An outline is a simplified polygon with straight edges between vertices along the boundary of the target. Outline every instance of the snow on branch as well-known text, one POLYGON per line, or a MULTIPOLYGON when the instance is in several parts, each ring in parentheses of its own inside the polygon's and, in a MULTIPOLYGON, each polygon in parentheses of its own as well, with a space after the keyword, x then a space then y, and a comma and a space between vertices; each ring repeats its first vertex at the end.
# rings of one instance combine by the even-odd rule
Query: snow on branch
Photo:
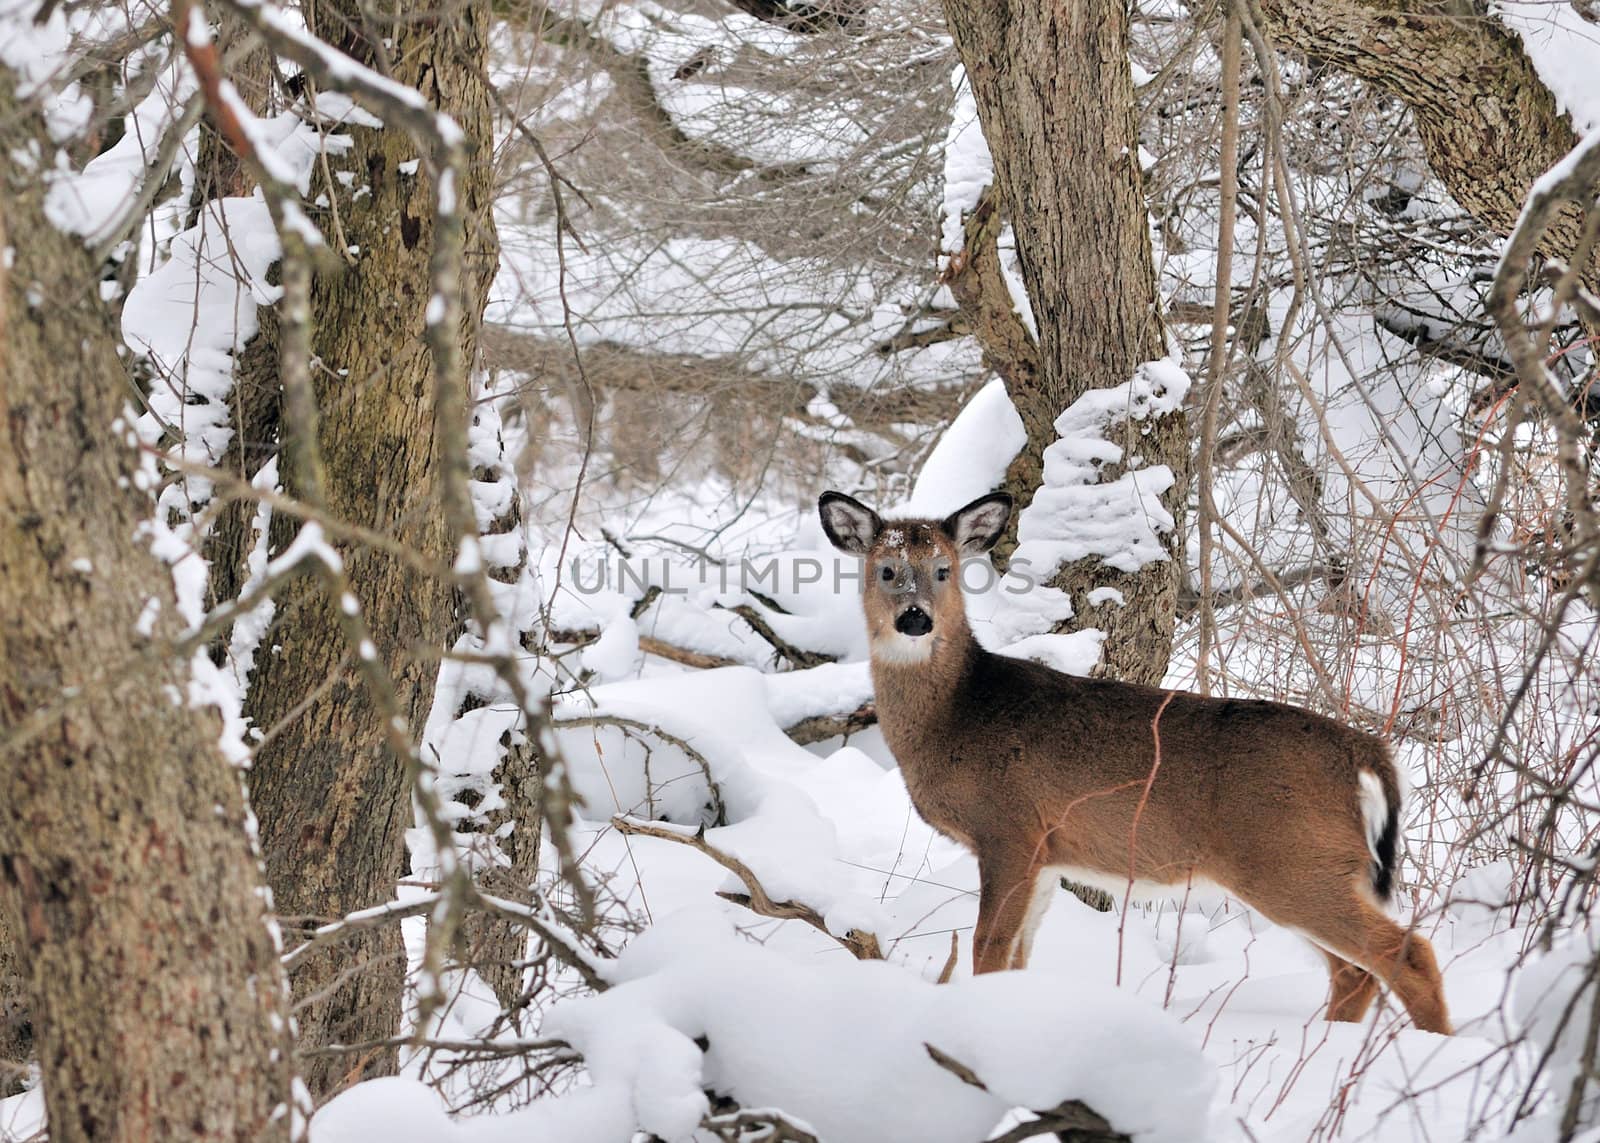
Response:
POLYGON ((275 53, 293 61, 326 88, 350 93, 371 112, 398 123, 413 135, 434 140, 445 149, 465 149, 465 135, 452 117, 431 107, 422 94, 369 68, 309 33, 278 6, 255 0, 229 0, 226 5, 257 32, 275 53))
POLYGON ((297 243, 309 251, 323 247, 322 235, 302 211, 294 188, 298 171, 278 153, 268 132, 242 99, 232 83, 222 75, 222 63, 202 11, 188 0, 178 0, 173 13, 182 30, 183 49, 199 80, 206 104, 220 133, 261 184, 267 204, 281 236, 294 235, 297 243))

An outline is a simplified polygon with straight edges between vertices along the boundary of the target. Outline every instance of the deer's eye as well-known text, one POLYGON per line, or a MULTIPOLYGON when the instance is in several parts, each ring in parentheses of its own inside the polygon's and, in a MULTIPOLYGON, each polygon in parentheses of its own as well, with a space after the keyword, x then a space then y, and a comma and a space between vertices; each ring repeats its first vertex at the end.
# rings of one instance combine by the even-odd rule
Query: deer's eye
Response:
POLYGON ((885 582, 893 581, 895 577, 894 569, 888 565, 883 565, 880 571, 880 578, 885 582))
POLYGON ((941 566, 936 569, 935 577, 938 582, 947 582, 950 576, 950 568, 947 566, 941 566))

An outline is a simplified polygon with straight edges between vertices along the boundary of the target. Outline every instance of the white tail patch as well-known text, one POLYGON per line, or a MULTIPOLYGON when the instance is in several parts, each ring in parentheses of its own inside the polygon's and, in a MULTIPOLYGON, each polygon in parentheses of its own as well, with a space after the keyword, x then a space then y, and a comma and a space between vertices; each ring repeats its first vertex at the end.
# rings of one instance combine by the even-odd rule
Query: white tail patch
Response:
POLYGON ((1363 770, 1358 777, 1360 806, 1365 825, 1368 848, 1375 862, 1379 861, 1378 844, 1388 819, 1389 805, 1379 777, 1373 772, 1363 770))

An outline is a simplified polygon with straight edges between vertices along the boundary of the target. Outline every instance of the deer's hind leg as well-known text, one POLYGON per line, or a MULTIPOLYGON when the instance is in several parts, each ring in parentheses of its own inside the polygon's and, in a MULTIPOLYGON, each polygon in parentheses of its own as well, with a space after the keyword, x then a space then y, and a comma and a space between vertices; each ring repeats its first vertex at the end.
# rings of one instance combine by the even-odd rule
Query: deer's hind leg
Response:
MULTIPOLYGON (((1396 995, 1419 1029, 1447 1035, 1452 1032, 1440 973, 1431 944, 1423 935, 1401 927, 1371 900, 1363 885, 1353 881, 1348 892, 1281 904, 1276 910, 1261 909, 1271 920, 1297 928, 1328 953, 1371 975, 1396 995)), ((1339 1011, 1352 1011, 1364 985, 1354 973, 1334 973, 1334 992, 1339 1011)), ((1339 1019, 1334 1004, 1330 1004, 1329 1019, 1339 1019)))

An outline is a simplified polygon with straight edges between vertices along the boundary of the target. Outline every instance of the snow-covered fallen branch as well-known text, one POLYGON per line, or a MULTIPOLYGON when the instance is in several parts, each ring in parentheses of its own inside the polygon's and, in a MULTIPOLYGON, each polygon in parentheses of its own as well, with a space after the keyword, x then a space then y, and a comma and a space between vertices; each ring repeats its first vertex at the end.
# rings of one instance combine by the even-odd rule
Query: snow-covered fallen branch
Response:
MULTIPOLYGON (((1022 1123, 993 1139, 990 1143, 1016 1143, 1020 1140, 1046 1134, 1057 1134, 1078 1143, 1131 1143, 1131 1136, 1113 1129, 1105 1119, 1079 1100, 1068 1100, 1052 1110, 1037 1113, 1036 1118, 1022 1123)), ((930 1043, 923 1045, 933 1061, 965 1083, 987 1092, 989 1087, 972 1069, 930 1043)))
POLYGON ((623 815, 612 817, 612 825, 624 834, 652 837, 688 846, 703 853, 735 875, 746 887, 747 893, 720 891, 718 896, 747 908, 758 915, 776 919, 797 919, 830 936, 860 960, 883 960, 884 956, 877 934, 853 928, 841 936, 831 931, 821 913, 809 905, 791 900, 774 901, 751 869, 744 862, 705 841, 703 829, 690 833, 667 826, 645 822, 623 815))

